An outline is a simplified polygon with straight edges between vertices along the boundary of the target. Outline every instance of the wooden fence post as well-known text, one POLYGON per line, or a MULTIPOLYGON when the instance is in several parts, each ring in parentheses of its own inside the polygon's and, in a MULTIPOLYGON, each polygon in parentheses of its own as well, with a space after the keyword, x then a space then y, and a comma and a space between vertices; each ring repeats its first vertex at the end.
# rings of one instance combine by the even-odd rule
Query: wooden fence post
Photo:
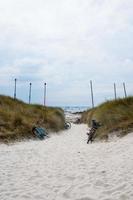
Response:
POLYGON ((91 96, 92 104, 92 108, 94 108, 94 101, 93 90, 93 86, 92 81, 91 79, 90 84, 91 96))
POLYGON ((29 92, 29 105, 31 102, 31 93, 32 83, 30 83, 29 92))
POLYGON ((46 106, 46 88, 47 90, 46 86, 47 88, 47 83, 44 83, 44 106, 46 106))
POLYGON ((17 79, 15 77, 14 82, 15 80, 14 91, 14 99, 16 99, 16 91, 17 83, 17 79))
POLYGON ((124 82, 123 81, 123 86, 125 98, 127 97, 126 87, 124 82))
POLYGON ((116 84, 114 82, 114 91, 115 101, 117 99, 117 95, 116 88, 116 84))

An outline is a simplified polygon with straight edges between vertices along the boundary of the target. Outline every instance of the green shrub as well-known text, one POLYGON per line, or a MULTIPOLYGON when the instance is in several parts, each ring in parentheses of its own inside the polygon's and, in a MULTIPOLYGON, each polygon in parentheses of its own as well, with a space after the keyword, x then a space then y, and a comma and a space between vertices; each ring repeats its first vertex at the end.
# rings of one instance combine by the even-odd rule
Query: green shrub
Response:
POLYGON ((127 98, 110 101, 105 102, 93 109, 89 110, 85 113, 83 113, 82 117, 82 121, 88 123, 89 126, 90 124, 90 123, 93 118, 102 123, 103 125, 97 132, 97 137, 103 138, 107 138, 110 132, 110 134, 113 132, 119 132, 120 136, 124 135, 133 130, 133 97, 127 97, 127 98))
POLYGON ((33 126, 41 126, 50 130, 54 131, 58 131, 64 128, 64 114, 63 110, 58 108, 46 107, 39 105, 34 105, 32 104, 30 105, 18 100, 14 100, 13 98, 0 95, 0 140, 3 141, 7 141, 26 138, 34 138, 32 131, 33 126))

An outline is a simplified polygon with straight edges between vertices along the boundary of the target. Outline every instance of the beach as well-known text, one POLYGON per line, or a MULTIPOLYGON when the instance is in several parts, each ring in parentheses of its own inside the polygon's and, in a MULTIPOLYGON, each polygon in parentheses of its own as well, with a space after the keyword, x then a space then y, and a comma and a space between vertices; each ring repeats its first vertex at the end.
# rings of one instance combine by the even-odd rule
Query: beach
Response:
POLYGON ((133 200, 133 0, 28 0, 1 0, 0 3, 0 200, 133 200))
POLYGON ((51 134, 49 139, 42 141, 35 141, 31 140, 10 145, 0 144, 0 200, 15 200, 13 199, 21 200, 66 200, 132 200, 133 198, 133 143, 133 133, 129 134, 121 139, 116 138, 116 139, 109 142, 95 142, 88 145, 86 144, 87 138, 86 131, 87 133, 87 126, 83 124, 78 125, 72 124, 72 129, 56 134, 51 134))

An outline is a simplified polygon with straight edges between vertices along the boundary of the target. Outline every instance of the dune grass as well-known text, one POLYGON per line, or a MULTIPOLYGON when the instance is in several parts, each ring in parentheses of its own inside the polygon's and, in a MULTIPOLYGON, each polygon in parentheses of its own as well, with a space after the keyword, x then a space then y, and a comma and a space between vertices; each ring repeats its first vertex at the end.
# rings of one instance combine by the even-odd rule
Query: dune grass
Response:
POLYGON ((121 136, 122 136, 132 131, 133 131, 133 96, 122 99, 120 99, 104 102, 106 103, 103 103, 97 107, 93 109, 91 109, 87 111, 82 114, 82 122, 87 123, 90 127, 91 121, 92 119, 96 119, 96 120, 101 122, 102 123, 102 127, 97 131, 97 137, 101 138, 102 139, 108 139, 109 134, 115 133, 121 136))
POLYGON ((31 105, 25 103, 19 100, 14 100, 13 98, 1 95, 0 96, 0 141, 8 142, 17 140, 34 138, 35 136, 33 135, 31 129, 32 131, 33 126, 39 126, 44 127, 48 130, 50 131, 54 131, 58 132, 60 130, 64 128, 64 121, 65 121, 64 117, 64 113, 62 109, 58 108, 49 107, 45 107, 40 105, 35 105, 31 104, 31 105))

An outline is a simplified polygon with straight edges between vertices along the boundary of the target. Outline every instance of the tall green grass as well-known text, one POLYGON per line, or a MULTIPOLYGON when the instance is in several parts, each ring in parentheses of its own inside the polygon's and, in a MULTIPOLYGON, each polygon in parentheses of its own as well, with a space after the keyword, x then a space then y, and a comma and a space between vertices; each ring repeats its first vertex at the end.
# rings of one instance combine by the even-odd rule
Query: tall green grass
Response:
POLYGON ((64 128, 64 121, 65 121, 64 117, 64 113, 62 109, 58 108, 49 107, 45 107, 40 105, 36 105, 31 104, 31 105, 25 103, 19 100, 14 100, 13 98, 1 95, 0 96, 0 141, 4 141, 7 142, 11 140, 14 140, 28 138, 33 138, 34 136, 31 131, 34 125, 35 126, 39 126, 44 127, 50 131, 56 131, 56 132, 64 128))
POLYGON ((103 103, 97 107, 88 111, 83 113, 82 118, 82 122, 88 123, 89 127, 92 119, 96 119, 96 120, 101 122, 102 123, 102 127, 97 131, 97 137, 104 138, 108 138, 109 134, 116 132, 120 134, 121 136, 124 135, 133 130, 133 97, 126 97, 128 98, 114 100, 103 103))

